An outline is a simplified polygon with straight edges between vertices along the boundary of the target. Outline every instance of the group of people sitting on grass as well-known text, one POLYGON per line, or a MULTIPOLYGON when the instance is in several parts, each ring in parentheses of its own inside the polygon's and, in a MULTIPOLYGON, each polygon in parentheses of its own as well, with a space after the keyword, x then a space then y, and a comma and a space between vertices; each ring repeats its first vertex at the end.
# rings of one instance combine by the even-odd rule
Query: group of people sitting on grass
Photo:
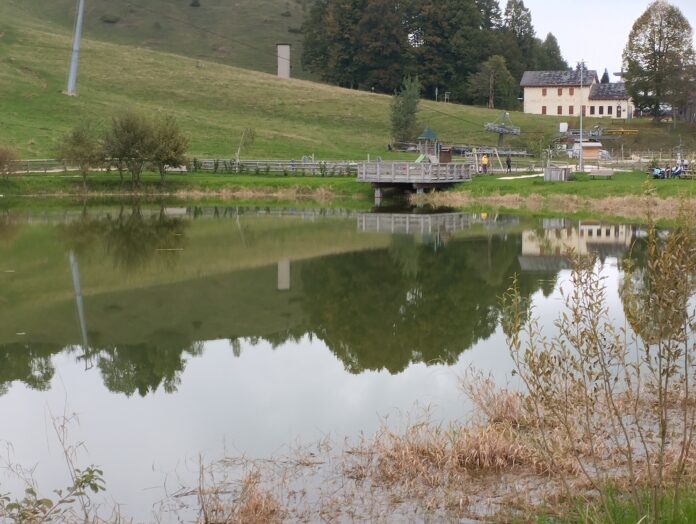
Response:
POLYGON ((682 162, 673 168, 669 166, 665 168, 662 168, 657 165, 651 169, 652 177, 654 179, 658 179, 681 178, 688 169, 688 165, 686 162, 682 162))

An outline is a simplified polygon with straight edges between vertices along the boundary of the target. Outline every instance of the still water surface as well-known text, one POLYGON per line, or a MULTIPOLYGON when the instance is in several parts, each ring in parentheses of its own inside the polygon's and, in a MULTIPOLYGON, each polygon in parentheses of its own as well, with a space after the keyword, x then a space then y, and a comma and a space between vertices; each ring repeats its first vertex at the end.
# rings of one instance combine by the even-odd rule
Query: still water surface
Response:
MULTIPOLYGON (((402 415, 428 408, 434 421, 453 422, 468 417, 467 403, 458 389, 459 376, 472 364, 504 382, 511 368, 501 324, 499 298, 517 273, 521 289, 548 328, 562 305, 559 290, 568 278, 566 249, 598 253, 607 282, 612 313, 622 319, 620 259, 641 254, 640 229, 626 225, 462 213, 424 214, 402 213, 363 214, 340 211, 261 208, 175 208, 126 206, 52 211, 0 210, 0 438, 11 445, 8 458, 29 468, 36 465, 35 478, 45 493, 69 483, 51 421, 58 416, 78 414, 68 433, 72 443, 86 442, 82 464, 99 464, 105 471, 110 503, 119 503, 124 514, 145 521, 168 490, 195 483, 199 453, 209 460, 231 453, 259 457, 286 451, 291 443, 372 433, 382 422, 397 423, 402 415)), ((0 493, 18 486, 8 475, 0 475, 0 493)))

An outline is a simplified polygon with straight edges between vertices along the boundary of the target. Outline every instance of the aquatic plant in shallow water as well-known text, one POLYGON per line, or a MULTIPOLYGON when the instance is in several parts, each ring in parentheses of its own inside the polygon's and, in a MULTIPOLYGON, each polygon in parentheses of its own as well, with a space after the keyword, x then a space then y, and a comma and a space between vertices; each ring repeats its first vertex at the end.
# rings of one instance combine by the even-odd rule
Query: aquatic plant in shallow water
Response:
POLYGON ((681 488, 690 476, 694 460, 693 441, 696 414, 694 340, 693 332, 696 316, 691 298, 694 290, 692 277, 696 272, 696 247, 693 224, 683 222, 663 240, 651 229, 644 269, 626 261, 622 297, 629 327, 618 327, 610 316, 605 285, 595 257, 574 256, 570 291, 562 293, 566 308, 556 322, 559 334, 547 339, 525 302, 514 287, 505 295, 505 329, 517 372, 526 388, 525 407, 535 429, 529 433, 531 443, 555 472, 559 473, 567 494, 571 496, 571 485, 564 473, 563 463, 575 464, 607 510, 609 502, 604 488, 617 482, 625 485, 636 510, 652 522, 659 522, 663 516, 660 502, 668 491, 673 498, 672 510, 678 513, 681 488), (646 489, 651 495, 648 501, 641 495, 646 489))

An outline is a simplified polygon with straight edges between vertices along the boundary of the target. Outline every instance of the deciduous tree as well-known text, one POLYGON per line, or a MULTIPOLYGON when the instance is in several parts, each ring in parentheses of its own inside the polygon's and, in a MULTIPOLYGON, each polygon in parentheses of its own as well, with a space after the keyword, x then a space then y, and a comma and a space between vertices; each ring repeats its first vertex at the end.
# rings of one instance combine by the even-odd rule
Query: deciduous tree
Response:
POLYGON ((175 118, 169 115, 156 120, 153 127, 154 141, 152 155, 150 160, 156 165, 160 174, 162 184, 164 184, 166 173, 167 166, 179 166, 186 163, 186 153, 189 143, 188 137, 182 133, 175 118))
POLYGON ((143 115, 132 111, 129 111, 112 119, 112 125, 104 140, 104 151, 106 156, 119 162, 124 162, 131 174, 133 186, 139 185, 141 172, 146 162, 152 158, 155 147, 155 135, 153 126, 150 120, 143 115))
POLYGON ((15 149, 9 146, 0 145, 0 173, 3 177, 7 178, 14 172, 16 164, 19 158, 17 153, 15 149))
POLYGON ((694 62, 693 35, 691 26, 680 10, 663 0, 656 0, 647 9, 634 23, 623 56, 626 73, 626 86, 638 110, 649 112, 656 120, 661 117, 665 104, 677 108, 683 103, 688 83, 685 79, 685 73, 694 62))
POLYGON ((73 164, 78 167, 83 180, 83 186, 86 190, 86 184, 87 176, 90 170, 101 165, 104 160, 104 149, 97 129, 90 121, 84 121, 79 123, 70 131, 62 137, 57 149, 57 159, 66 164, 73 164))

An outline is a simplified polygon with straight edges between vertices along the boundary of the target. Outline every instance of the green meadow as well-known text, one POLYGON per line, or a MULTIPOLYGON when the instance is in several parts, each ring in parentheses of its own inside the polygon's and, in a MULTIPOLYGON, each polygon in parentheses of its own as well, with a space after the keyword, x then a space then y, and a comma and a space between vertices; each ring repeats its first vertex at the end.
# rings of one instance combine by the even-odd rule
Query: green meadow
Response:
MULTIPOLYGON (((413 159, 413 155, 387 152, 390 135, 389 117, 391 97, 339 88, 305 80, 281 80, 271 74, 234 67, 207 59, 152 50, 144 47, 87 38, 83 39, 78 81, 78 97, 68 97, 60 93, 65 89, 71 45, 70 27, 64 17, 38 16, 31 6, 39 3, 8 0, 0 5, 0 143, 14 145, 22 158, 53 158, 57 140, 76 123, 89 118, 105 128, 114 114, 129 108, 152 114, 163 113, 174 115, 191 139, 189 155, 201 158, 228 158, 234 155, 243 129, 250 127, 256 131, 256 141, 245 154, 247 158, 297 158, 313 154, 318 159, 366 159, 368 154, 373 157, 413 159)), ((495 145, 498 136, 484 132, 483 125, 500 117, 500 111, 422 100, 419 116, 420 125, 432 127, 445 143, 495 145)), ((512 112, 511 120, 522 129, 522 135, 509 142, 511 146, 535 151, 556 133, 561 118, 541 117, 512 112)), ((654 127, 650 122, 639 122, 642 132, 650 142, 644 146, 670 148, 681 139, 686 146, 693 145, 695 135, 684 128, 654 127)), ((641 147, 639 134, 638 142, 626 146, 641 147)))

